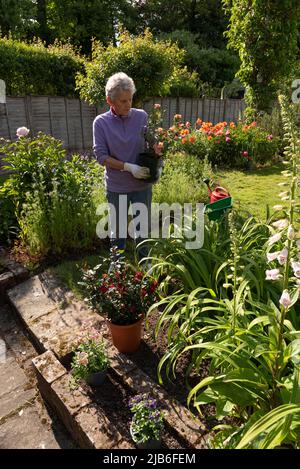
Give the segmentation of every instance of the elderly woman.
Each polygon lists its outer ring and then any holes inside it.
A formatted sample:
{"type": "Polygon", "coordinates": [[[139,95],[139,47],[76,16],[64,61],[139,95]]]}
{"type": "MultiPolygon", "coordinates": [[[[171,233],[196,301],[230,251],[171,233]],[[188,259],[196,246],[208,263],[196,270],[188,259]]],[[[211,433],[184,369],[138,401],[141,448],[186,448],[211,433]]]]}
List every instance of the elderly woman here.
{"type": "MultiPolygon", "coordinates": [[[[105,166],[105,182],[107,199],[110,205],[109,215],[111,230],[111,244],[121,250],[125,250],[127,233],[127,216],[129,203],[142,203],[147,210],[148,222],[148,230],[150,220],[152,192],[152,184],[145,181],[149,175],[149,169],[135,164],[138,155],[141,151],[143,129],[147,126],[148,116],[144,110],[132,108],[132,98],[136,90],[133,80],[124,73],[116,73],[109,78],[106,85],[106,100],[110,107],[109,111],[97,116],[93,124],[93,130],[94,152],[99,163],[105,166]]],[[[138,254],[140,259],[149,253],[145,247],[140,249],[138,254]]],[[[136,223],[134,237],[138,239],[140,226],[136,223]]]]}

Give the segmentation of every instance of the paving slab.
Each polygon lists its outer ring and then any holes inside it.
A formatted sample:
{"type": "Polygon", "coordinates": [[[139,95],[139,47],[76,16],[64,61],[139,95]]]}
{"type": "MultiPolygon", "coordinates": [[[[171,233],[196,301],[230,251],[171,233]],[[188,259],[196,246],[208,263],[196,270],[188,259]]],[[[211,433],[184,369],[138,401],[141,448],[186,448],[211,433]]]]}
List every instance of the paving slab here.
{"type": "Polygon", "coordinates": [[[13,306],[18,312],[25,323],[28,325],[32,324],[36,319],[56,309],[56,304],[47,294],[38,276],[34,276],[21,284],[9,290],[7,293],[9,300],[13,306]]]}
{"type": "Polygon", "coordinates": [[[4,422],[0,427],[0,449],[59,449],[60,445],[56,440],[52,432],[45,427],[41,422],[38,414],[34,408],[30,407],[26,407],[18,413],[4,422]]]}

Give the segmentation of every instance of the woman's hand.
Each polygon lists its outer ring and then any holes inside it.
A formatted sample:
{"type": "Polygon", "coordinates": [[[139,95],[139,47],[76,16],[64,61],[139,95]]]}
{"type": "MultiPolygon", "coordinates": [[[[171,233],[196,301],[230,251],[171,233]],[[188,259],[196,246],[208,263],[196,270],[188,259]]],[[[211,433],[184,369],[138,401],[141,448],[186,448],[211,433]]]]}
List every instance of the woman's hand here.
{"type": "Polygon", "coordinates": [[[135,164],[129,163],[124,163],[124,171],[127,171],[131,173],[135,178],[140,179],[145,179],[150,176],[150,172],[149,168],[140,166],[135,164]]]}

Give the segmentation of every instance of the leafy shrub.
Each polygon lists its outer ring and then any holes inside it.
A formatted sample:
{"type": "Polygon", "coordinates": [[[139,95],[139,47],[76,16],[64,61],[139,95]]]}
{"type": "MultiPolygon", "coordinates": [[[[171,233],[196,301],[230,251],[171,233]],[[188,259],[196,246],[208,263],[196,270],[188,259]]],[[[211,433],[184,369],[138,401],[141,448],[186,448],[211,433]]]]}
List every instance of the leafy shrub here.
{"type": "Polygon", "coordinates": [[[195,71],[197,74],[197,85],[206,90],[205,95],[210,96],[220,97],[221,90],[224,85],[232,82],[239,67],[240,61],[238,55],[234,52],[225,49],[209,48],[202,48],[197,41],[197,36],[189,31],[180,30],[176,30],[169,33],[164,33],[159,35],[159,39],[168,40],[179,45],[178,46],[186,51],[184,62],[189,71],[195,71]]]}
{"type": "Polygon", "coordinates": [[[183,60],[184,52],[175,45],[165,42],[154,41],[152,35],[148,29],[143,34],[132,38],[127,31],[123,31],[120,35],[118,48],[110,44],[107,48],[100,43],[95,41],[93,45],[92,61],[85,64],[86,70],[86,76],[82,74],[78,74],[77,81],[77,87],[80,91],[81,98],[85,99],[91,103],[97,104],[105,101],[105,85],[108,78],[113,74],[122,71],[132,77],[136,85],[137,91],[134,97],[137,103],[148,96],[163,96],[168,90],[170,85],[169,80],[175,68],[180,66],[183,60]]]}
{"type": "Polygon", "coordinates": [[[188,122],[184,124],[181,120],[181,115],[174,115],[174,124],[168,129],[161,132],[160,138],[166,148],[170,151],[182,151],[190,155],[195,155],[202,160],[207,156],[209,163],[223,167],[238,168],[246,168],[250,160],[257,164],[263,164],[271,162],[280,149],[280,138],[272,135],[263,130],[254,121],[249,125],[221,122],[215,125],[210,122],[204,122],[200,119],[197,120],[195,125],[193,126],[188,122]]]}
{"type": "Polygon", "coordinates": [[[176,203],[184,204],[185,203],[200,203],[207,199],[207,188],[202,182],[203,177],[210,177],[212,173],[210,165],[206,161],[200,161],[195,155],[184,153],[172,153],[171,151],[166,155],[164,169],[162,175],[158,183],[154,185],[153,194],[153,202],[160,203],[164,202],[169,204],[176,203]]]}
{"type": "Polygon", "coordinates": [[[0,77],[5,81],[7,94],[12,95],[26,95],[30,94],[37,95],[72,96],[76,96],[75,85],[75,77],[76,73],[83,70],[83,60],[75,52],[70,45],[61,45],[57,43],[46,48],[41,41],[29,44],[10,39],[2,38],[0,41],[0,77]]]}
{"type": "Polygon", "coordinates": [[[30,254],[38,254],[43,257],[47,252],[60,253],[69,249],[84,248],[91,247],[96,239],[96,210],[97,204],[104,200],[104,192],[102,180],[103,170],[95,160],[90,162],[83,156],[73,155],[70,161],[66,160],[66,153],[62,147],[62,143],[49,136],[39,133],[37,138],[21,137],[15,142],[1,140],[1,151],[6,154],[5,160],[13,171],[5,183],[5,189],[9,192],[14,205],[17,218],[20,228],[20,237],[30,254]]]}

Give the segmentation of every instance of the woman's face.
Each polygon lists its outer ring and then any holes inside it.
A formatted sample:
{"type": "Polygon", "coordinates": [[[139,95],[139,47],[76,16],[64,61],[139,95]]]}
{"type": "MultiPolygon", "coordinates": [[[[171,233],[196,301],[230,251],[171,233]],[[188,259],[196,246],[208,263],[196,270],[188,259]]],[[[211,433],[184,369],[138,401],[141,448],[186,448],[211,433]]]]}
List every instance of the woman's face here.
{"type": "Polygon", "coordinates": [[[124,116],[128,115],[132,105],[132,95],[130,91],[120,91],[113,100],[109,97],[107,97],[107,103],[113,108],[117,115],[124,116]]]}

